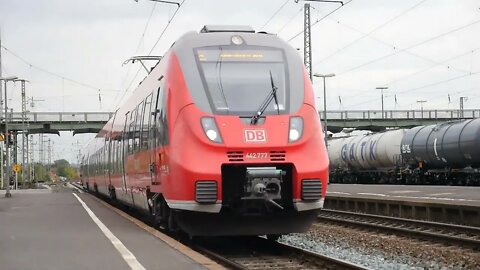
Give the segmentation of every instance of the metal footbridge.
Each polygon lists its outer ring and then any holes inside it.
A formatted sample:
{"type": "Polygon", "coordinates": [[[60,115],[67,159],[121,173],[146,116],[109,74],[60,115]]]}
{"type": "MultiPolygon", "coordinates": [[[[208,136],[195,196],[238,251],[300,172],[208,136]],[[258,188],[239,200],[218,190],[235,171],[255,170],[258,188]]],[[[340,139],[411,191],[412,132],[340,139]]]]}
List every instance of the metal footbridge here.
{"type": "MultiPolygon", "coordinates": [[[[415,126],[435,124],[451,121],[466,119],[480,118],[480,109],[469,109],[459,110],[454,109],[450,110],[384,110],[383,112],[380,110],[349,110],[327,111],[327,127],[330,132],[338,132],[345,128],[352,128],[364,130],[380,131],[389,128],[399,127],[404,128],[410,128],[415,126]]],[[[322,110],[320,114],[322,120],[324,119],[322,110]]]]}
{"type": "MultiPolygon", "coordinates": [[[[471,109],[467,110],[386,110],[382,112],[381,110],[335,110],[327,111],[327,122],[328,130],[332,132],[338,132],[345,128],[350,128],[379,131],[389,128],[397,127],[408,128],[421,125],[435,124],[443,122],[466,119],[480,118],[480,109],[471,109]]],[[[44,133],[50,133],[57,134],[61,131],[72,131],[76,134],[85,133],[97,133],[109,119],[113,116],[114,112],[26,112],[23,116],[21,112],[8,113],[9,130],[16,131],[27,130],[29,134],[44,133]]],[[[4,130],[5,126],[2,114],[1,118],[0,129],[4,130]]],[[[323,120],[323,112],[319,111],[320,115],[323,120]]]]}
{"type": "MultiPolygon", "coordinates": [[[[26,130],[29,134],[46,133],[59,134],[60,131],[72,131],[76,134],[85,133],[97,133],[113,115],[113,112],[27,112],[23,114],[20,112],[14,112],[12,113],[8,113],[8,129],[11,131],[19,131],[26,130]]],[[[1,131],[5,131],[5,122],[2,114],[1,131]]]]}

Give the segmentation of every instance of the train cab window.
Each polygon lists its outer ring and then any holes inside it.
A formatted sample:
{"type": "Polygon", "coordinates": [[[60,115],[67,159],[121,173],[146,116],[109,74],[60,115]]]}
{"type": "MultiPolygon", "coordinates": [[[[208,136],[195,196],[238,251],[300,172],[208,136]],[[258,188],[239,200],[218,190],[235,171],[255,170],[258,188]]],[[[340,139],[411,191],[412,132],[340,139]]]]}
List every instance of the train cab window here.
{"type": "Polygon", "coordinates": [[[256,112],[264,100],[272,93],[272,88],[276,89],[277,102],[271,101],[263,114],[283,114],[288,113],[289,95],[289,91],[288,87],[289,83],[286,68],[286,59],[282,50],[273,48],[253,46],[238,47],[226,46],[209,47],[199,48],[195,50],[198,68],[211,106],[214,112],[219,114],[242,115],[251,115],[256,112]]]}

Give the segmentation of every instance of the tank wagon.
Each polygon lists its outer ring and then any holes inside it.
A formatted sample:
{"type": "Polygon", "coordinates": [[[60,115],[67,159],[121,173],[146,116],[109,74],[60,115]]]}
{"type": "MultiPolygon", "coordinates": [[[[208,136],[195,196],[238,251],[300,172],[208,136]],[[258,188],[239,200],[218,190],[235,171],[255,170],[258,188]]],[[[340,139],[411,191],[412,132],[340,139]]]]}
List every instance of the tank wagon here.
{"type": "Polygon", "coordinates": [[[373,183],[412,184],[439,184],[480,185],[480,119],[471,119],[444,123],[436,125],[421,126],[410,129],[391,130],[381,133],[334,139],[329,142],[329,154],[331,174],[331,182],[342,183],[373,183]]]}
{"type": "Polygon", "coordinates": [[[323,207],[328,179],[328,159],[319,117],[315,109],[312,85],[296,50],[276,36],[264,33],[257,33],[248,27],[230,27],[206,26],[199,32],[189,32],[177,40],[135,91],[131,98],[120,107],[87,148],[83,156],[82,183],[88,189],[143,211],[161,225],[171,230],[181,230],[191,235],[204,236],[227,235],[267,235],[271,236],[307,230],[315,220],[318,210],[323,207]]]}

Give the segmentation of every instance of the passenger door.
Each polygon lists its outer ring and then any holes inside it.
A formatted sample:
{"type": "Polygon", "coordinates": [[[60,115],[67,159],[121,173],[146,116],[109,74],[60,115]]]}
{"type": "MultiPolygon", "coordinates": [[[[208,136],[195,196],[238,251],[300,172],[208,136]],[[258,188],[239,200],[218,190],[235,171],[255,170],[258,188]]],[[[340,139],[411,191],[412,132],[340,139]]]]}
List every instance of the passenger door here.
{"type": "MultiPolygon", "coordinates": [[[[151,115],[150,124],[149,148],[151,149],[151,166],[150,164],[151,172],[151,177],[152,185],[161,185],[160,179],[162,158],[163,151],[161,141],[162,128],[161,123],[162,100],[163,92],[163,88],[161,83],[161,86],[154,91],[153,95],[151,115]]],[[[162,83],[163,77],[160,80],[162,83]]]]}

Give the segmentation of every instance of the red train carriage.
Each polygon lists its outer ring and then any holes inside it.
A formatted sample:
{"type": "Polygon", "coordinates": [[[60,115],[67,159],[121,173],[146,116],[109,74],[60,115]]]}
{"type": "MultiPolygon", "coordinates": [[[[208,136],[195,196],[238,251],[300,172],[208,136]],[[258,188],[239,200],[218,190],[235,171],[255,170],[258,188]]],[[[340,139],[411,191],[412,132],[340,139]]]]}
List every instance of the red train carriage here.
{"type": "Polygon", "coordinates": [[[135,91],[132,97],[119,109],[86,150],[83,168],[83,182],[86,187],[129,205],[146,211],[170,229],[180,229],[192,235],[273,235],[305,231],[314,220],[318,209],[322,208],[328,180],[328,160],[321,126],[314,102],[312,86],[296,50],[274,35],[253,32],[249,27],[224,28],[205,26],[200,33],[190,32],[179,39],[135,91]]]}

